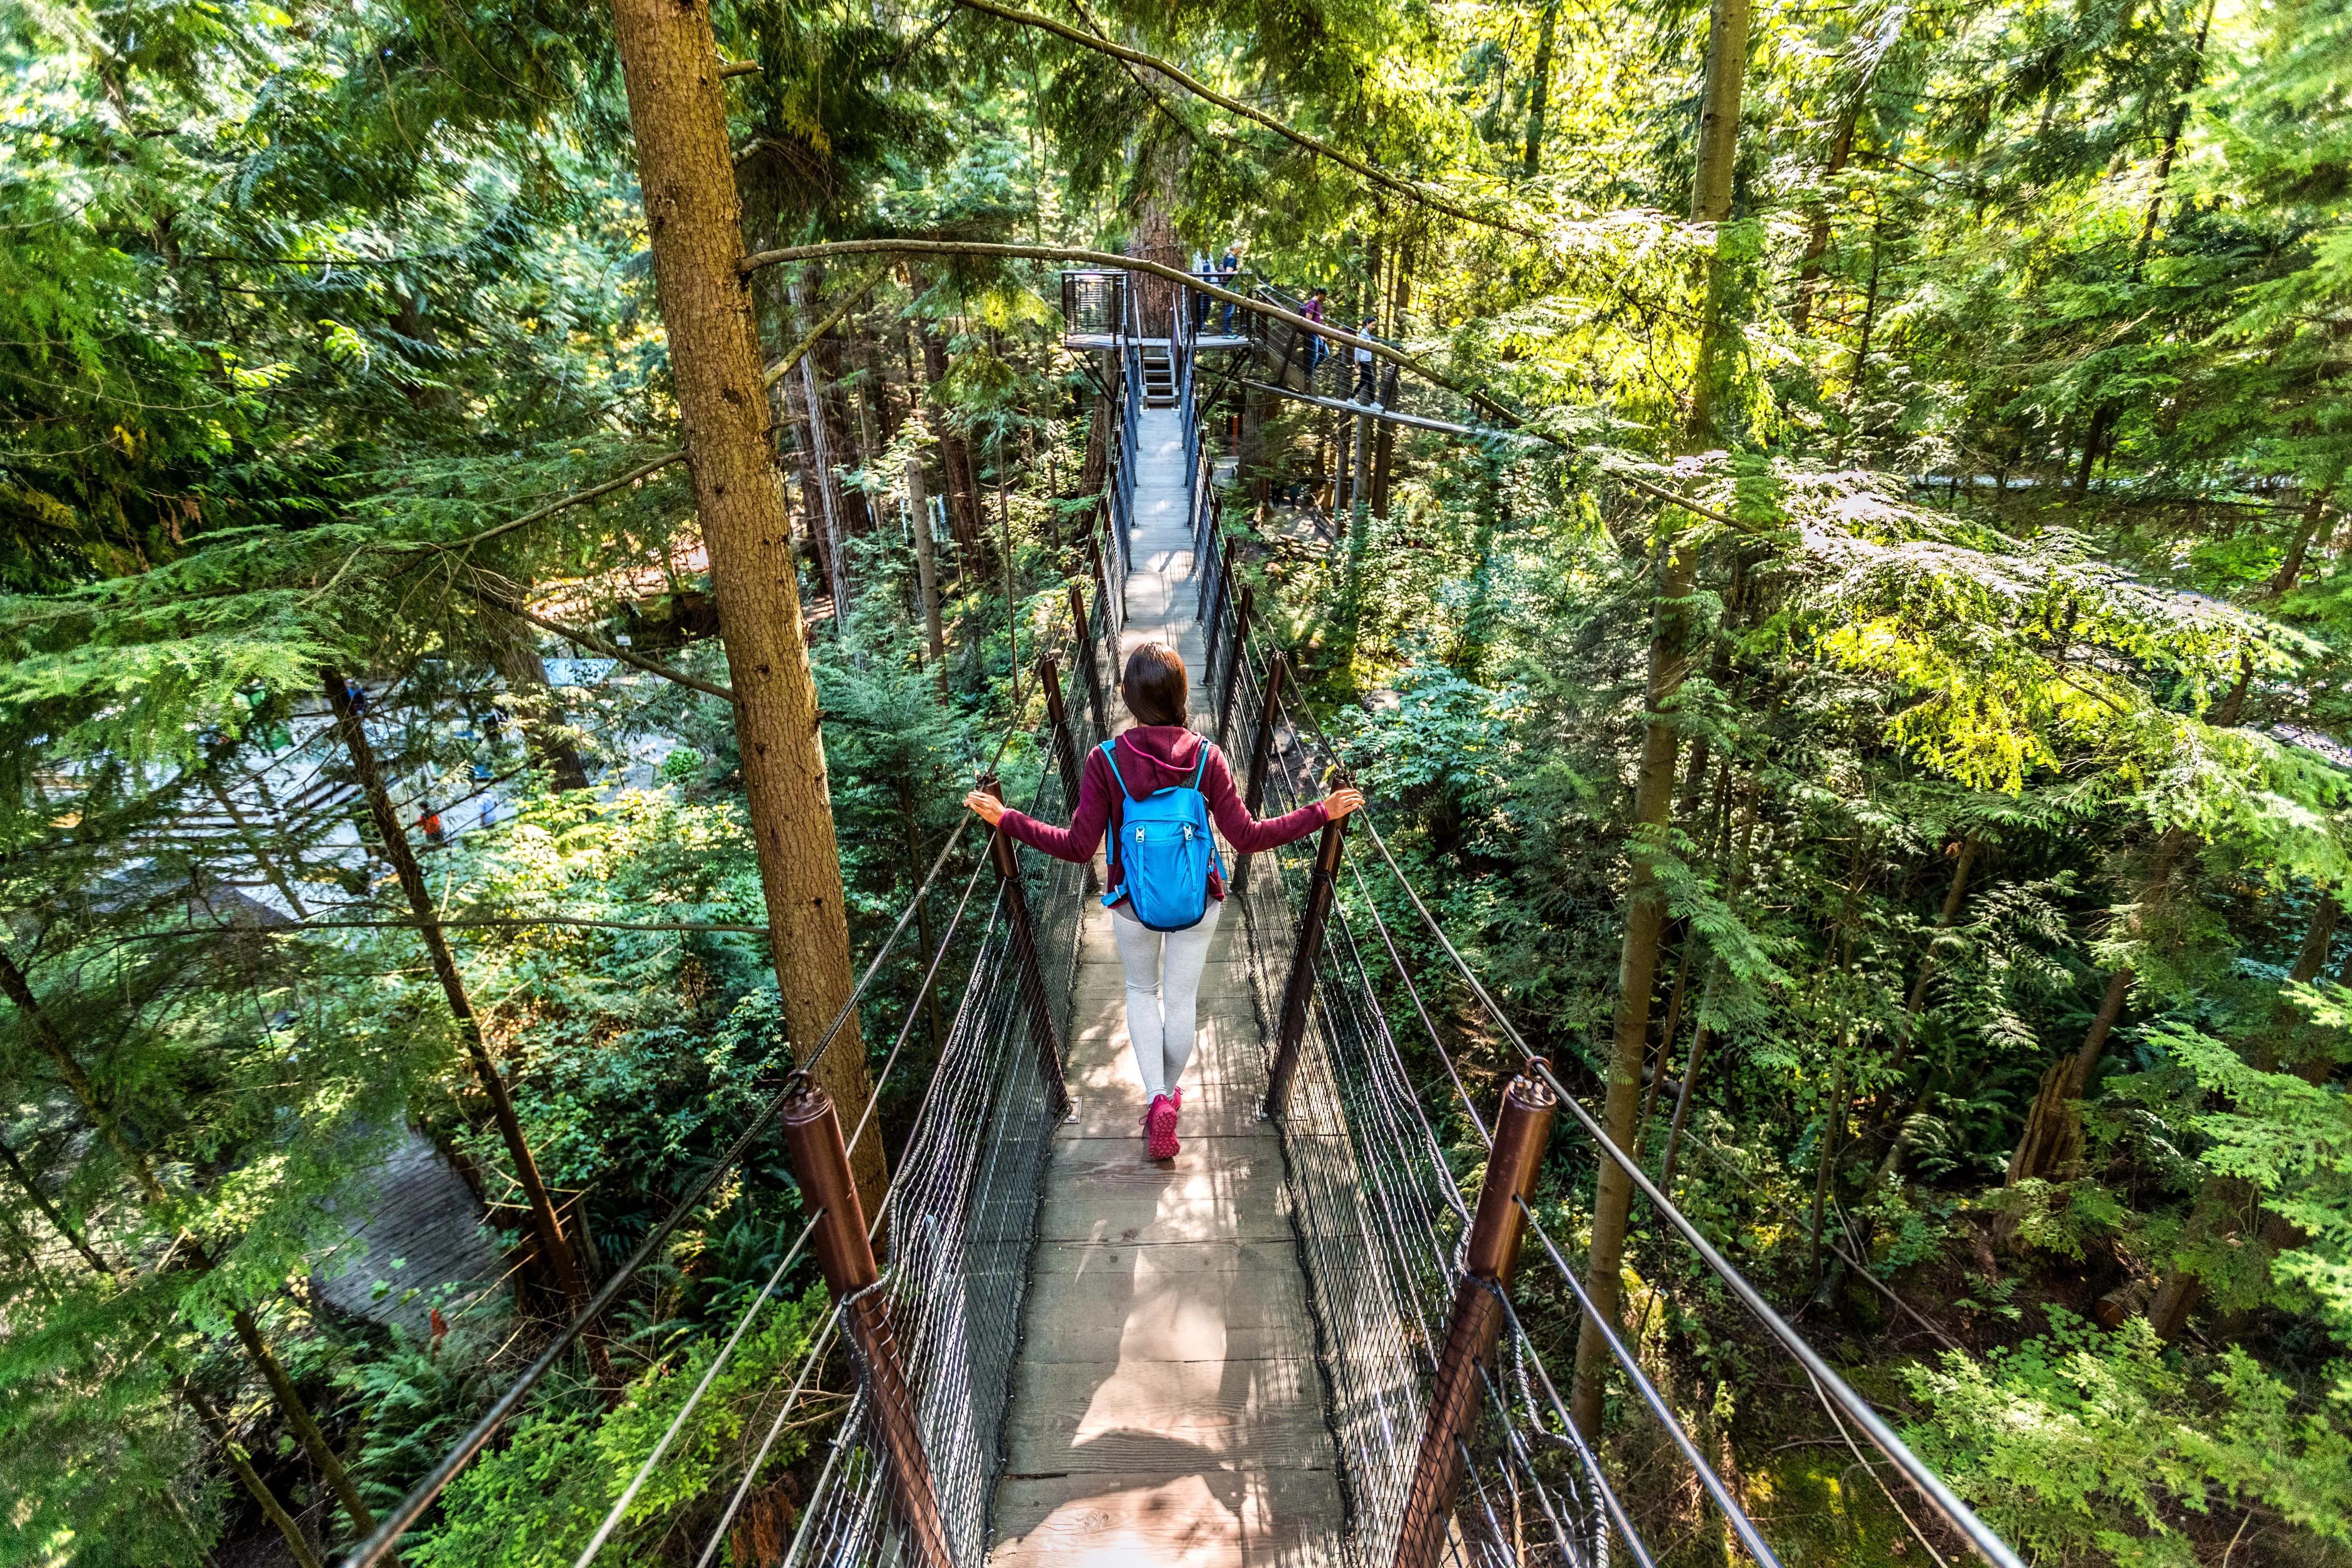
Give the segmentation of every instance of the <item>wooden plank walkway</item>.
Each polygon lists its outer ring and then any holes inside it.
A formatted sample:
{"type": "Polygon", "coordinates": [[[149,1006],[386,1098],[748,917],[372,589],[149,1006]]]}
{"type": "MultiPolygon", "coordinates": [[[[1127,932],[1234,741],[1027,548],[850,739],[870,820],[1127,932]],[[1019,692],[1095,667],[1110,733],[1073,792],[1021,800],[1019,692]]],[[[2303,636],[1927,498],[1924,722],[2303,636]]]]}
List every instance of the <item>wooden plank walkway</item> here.
{"type": "MultiPolygon", "coordinates": [[[[1092,904],[1084,929],[1067,1070],[1078,1118],[1059,1131],[1049,1160],[1006,1439],[1008,1463],[994,1500],[992,1563],[1003,1565],[1256,1565],[1335,1562],[1343,1518],[1312,1322],[1292,1234],[1278,1132],[1256,1115],[1265,1087],[1265,1037],[1240,961],[1244,939],[1238,908],[1223,916],[1200,992],[1200,1044],[1186,1073],[1181,1155],[1169,1163],[1148,1160],[1139,1124],[1145,1106],[1124,1026],[1124,982],[1108,910],[1092,904]]],[[[1198,687],[1202,668],[1181,434],[1172,409],[1143,414],[1126,647],[1151,639],[1179,647],[1198,687]]]]}
{"type": "Polygon", "coordinates": [[[498,1280],[505,1268],[481,1226],[482,1209],[463,1180],[431,1144],[414,1131],[405,1130],[373,1173],[357,1179],[327,1206],[349,1216],[352,1228],[333,1256],[313,1277],[313,1287],[322,1300],[343,1311],[404,1329],[415,1342],[428,1337],[430,1308],[438,1303],[455,1314],[445,1296],[470,1302],[478,1287],[498,1280]]]}

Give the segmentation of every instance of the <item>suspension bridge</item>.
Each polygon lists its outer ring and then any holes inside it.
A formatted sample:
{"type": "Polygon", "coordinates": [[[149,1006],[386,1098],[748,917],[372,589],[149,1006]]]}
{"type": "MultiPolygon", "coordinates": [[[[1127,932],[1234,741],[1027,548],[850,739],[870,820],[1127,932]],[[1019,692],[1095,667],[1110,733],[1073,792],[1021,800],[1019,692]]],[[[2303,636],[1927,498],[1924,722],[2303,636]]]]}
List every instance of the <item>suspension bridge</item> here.
{"type": "MultiPolygon", "coordinates": [[[[803,1250],[814,1253],[835,1305],[805,1359],[710,1494],[677,1507],[697,1533],[644,1561],[722,1563],[745,1500],[773,1480],[773,1447],[838,1337],[856,1369],[855,1396],[800,1507],[783,1563],[954,1568],[1058,1563],[1597,1568],[1660,1559],[1613,1485],[1612,1433],[1572,1419],[1568,1374],[1525,1329],[1514,1288],[1518,1271],[1540,1271],[1596,1325],[1613,1394],[1686,1469],[1734,1555],[1777,1566],[1775,1546],[1619,1331],[1586,1298],[1573,1237],[1553,1233],[1528,1200],[1549,1139],[1573,1138],[1626,1172],[1661,1236],[1685,1249],[1790,1362],[1935,1562],[1938,1541],[2008,1568],[2020,1561],[1729,1263],[1521,1038],[1388,849],[1376,803],[1295,847],[1239,858],[1203,983],[1182,1153],[1147,1162],[1123,1023],[1123,984],[1095,868],[1050,860],[995,834],[971,870],[878,1079],[889,1079],[959,931],[980,931],[969,982],[878,1213],[862,1211],[846,1152],[873,1131],[871,1108],[834,1107],[801,1070],[478,1424],[344,1564],[381,1563],[573,1343],[758,1143],[781,1137],[812,1217],[573,1564],[585,1568],[615,1539],[647,1479],[803,1250]],[[1498,1100],[1479,1102],[1453,1067],[1431,1010],[1436,990],[1467,997],[1523,1062],[1498,1100]],[[1478,1182],[1456,1180],[1408,1071],[1401,1037],[1433,1052],[1489,1155],[1478,1182]],[[1381,910],[1411,910],[1412,930],[1392,929],[1381,910]]],[[[1067,816],[1087,751],[1111,733],[1123,652],[1147,639],[1178,647],[1192,678],[1193,727],[1222,743],[1259,816],[1318,799],[1335,756],[1237,579],[1201,428],[1195,367],[1222,353],[1294,395],[1315,396],[1312,352],[1292,330],[1198,336],[1189,304],[1114,271],[1065,277],[1068,342],[1099,362],[1118,424],[1105,517],[1062,647],[1037,661],[1046,768],[1026,809],[1050,821],[1067,816]]],[[[908,904],[814,1055],[823,1055],[915,916],[908,904]]],[[[917,900],[932,894],[965,829],[940,848],[917,900]]],[[[1423,408],[1416,423],[1480,435],[1423,408]]]]}

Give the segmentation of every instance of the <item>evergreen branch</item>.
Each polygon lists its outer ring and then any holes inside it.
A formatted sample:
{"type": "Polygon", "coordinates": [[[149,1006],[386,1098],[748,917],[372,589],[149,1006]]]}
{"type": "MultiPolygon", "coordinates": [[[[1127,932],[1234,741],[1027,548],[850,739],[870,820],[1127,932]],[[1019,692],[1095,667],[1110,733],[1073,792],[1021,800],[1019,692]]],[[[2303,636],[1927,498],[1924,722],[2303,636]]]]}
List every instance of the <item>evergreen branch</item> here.
{"type": "Polygon", "coordinates": [[[632,470],[604,483],[573,492],[508,521],[454,542],[405,542],[380,547],[387,551],[460,551],[521,528],[571,507],[583,504],[629,486],[686,458],[684,449],[669,451],[632,470]]]}
{"type": "Polygon", "coordinates": [[[845,299],[788,353],[763,373],[763,386],[771,386],[797,366],[824,335],[833,331],[865,300],[882,280],[887,272],[878,269],[845,299]]]}
{"type": "MultiPolygon", "coordinates": [[[[1200,139],[1193,127],[1176,111],[1164,94],[1149,82],[1139,67],[1130,61],[1122,59],[1118,62],[1126,74],[1150,100],[1155,108],[1190,141],[1197,146],[1200,139]]],[[[1109,41],[1108,32],[1085,4],[1085,0],[1072,0],[1072,4],[1091,31],[1106,42],[1109,41]]]]}
{"type": "Polygon", "coordinates": [[[1463,207],[1433,193],[1427,186],[1390,174],[1326,141],[1299,131],[1278,119],[1206,85],[1170,61],[1087,32],[1037,13],[984,0],[953,0],[956,5],[1021,26],[1045,30],[1077,45],[1157,72],[1198,97],[1266,129],[1317,155],[1328,158],[1381,187],[1462,221],[1497,229],[1543,245],[1546,237],[1537,231],[1463,207]]]}
{"type": "Polygon", "coordinates": [[[471,586],[476,595],[531,624],[588,649],[677,684],[734,704],[736,697],[731,689],[642,656],[607,641],[584,629],[574,627],[535,613],[517,598],[477,583],[471,586]]]}

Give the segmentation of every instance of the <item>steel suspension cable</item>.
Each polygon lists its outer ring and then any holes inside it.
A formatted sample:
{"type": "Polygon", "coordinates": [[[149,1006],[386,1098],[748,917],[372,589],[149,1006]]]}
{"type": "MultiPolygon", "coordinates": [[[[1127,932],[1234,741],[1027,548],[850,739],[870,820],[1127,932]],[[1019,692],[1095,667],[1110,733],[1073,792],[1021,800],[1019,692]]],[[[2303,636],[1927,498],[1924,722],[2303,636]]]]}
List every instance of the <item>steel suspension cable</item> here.
{"type": "Polygon", "coordinates": [[[373,1568],[520,1407],[523,1398],[618,1297],[724,1175],[735,1168],[841,1031],[931,888],[971,818],[966,817],[950,832],[913,899],[908,904],[810,1057],[764,1104],[728,1149],[715,1161],[555,1338],[411,1491],[379,1521],[376,1529],[344,1559],[341,1568],[373,1568]]]}
{"type": "Polygon", "coordinates": [[[1343,856],[1393,968],[1411,1000],[1419,1019],[1481,1142],[1492,1148],[1493,1139],[1444,1043],[1371,894],[1355,858],[1343,851],[1343,856]]]}
{"type": "MultiPolygon", "coordinates": [[[[1564,1557],[1572,1562],[1585,1555],[1569,1545],[1568,1533],[1541,1483],[1540,1476],[1531,1456],[1528,1453],[1517,1426],[1507,1415],[1513,1402],[1496,1385],[1491,1370],[1483,1360],[1474,1360],[1473,1363],[1486,1392],[1489,1405],[1498,1412],[1506,1440],[1528,1477],[1552,1527],[1564,1557]]],[[[1501,1298],[1505,1293],[1496,1289],[1495,1294],[1501,1298]]],[[[1510,1320],[1516,1327],[1516,1315],[1510,1320]]],[[[1510,1472],[1505,1471],[1507,1481],[1510,1472]]]]}
{"type": "Polygon", "coordinates": [[[1615,1163],[1759,1321],[1773,1334],[1817,1383],[1828,1392],[1880,1449],[1978,1552],[1999,1568],[2024,1568],[2023,1561],[1905,1445],[1871,1405],[1854,1391],[1664,1194],[1544,1065],[1540,1073],[1560,1100],[1610,1160],[1615,1163]]]}
{"type": "MultiPolygon", "coordinates": [[[[574,1563],[573,1568],[587,1568],[622,1521],[627,1508],[730,1357],[751,1321],[799,1254],[822,1215],[820,1209],[739,1321],[735,1329],[694,1390],[574,1563]]],[[[879,1100],[954,939],[986,861],[977,862],[955,912],[907,1010],[907,1019],[887,1059],[877,1073],[857,1125],[845,1145],[845,1157],[852,1155],[873,1119],[879,1100]]],[[[889,1202],[887,1193],[874,1225],[889,1202]]]]}
{"type": "MultiPolygon", "coordinates": [[[[1521,1355],[1520,1375],[1524,1393],[1526,1364],[1532,1363],[1563,1429],[1555,1435],[1538,1421],[1536,1430],[1572,1449],[1588,1474],[1603,1506],[1642,1568],[1655,1568],[1644,1542],[1641,1540],[1613,1487],[1608,1482],[1590,1445],[1577,1428],[1567,1407],[1507,1293],[1501,1295],[1499,1300],[1521,1355]]],[[[1532,1396],[1523,1400],[1533,1411],[1532,1396]]]]}
{"type": "Polygon", "coordinates": [[[836,1302],[803,1363],[802,1368],[739,1484],[702,1553],[698,1557],[694,1568],[706,1568],[727,1537],[727,1533],[815,1366],[819,1364],[841,1320],[843,1308],[836,1302]]]}
{"type": "MultiPolygon", "coordinates": [[[[1545,1081],[1604,1155],[1616,1164],[1755,1318],[1858,1425],[1882,1452],[1980,1555],[1998,1568],[2023,1568],[2022,1560],[1936,1475],[1762,1296],[1616,1143],[1532,1048],[1475,973],[1406,876],[1369,811],[1357,812],[1396,882],[1489,1017],[1545,1081]]],[[[1306,719],[1328,756],[1338,753],[1310,709],[1306,719]]]]}
{"type": "Polygon", "coordinates": [[[713,1357],[704,1374],[625,1488],[593,1536],[574,1560],[573,1568],[587,1568],[619,1524],[642,1487],[727,1363],[751,1323],[800,1254],[824,1213],[817,1211],[740,1317],[719,1352],[713,1357]]]}
{"type": "Polygon", "coordinates": [[[1658,1424],[1664,1428],[1751,1558],[1765,1568],[1779,1568],[1779,1558],[1696,1448],[1656,1386],[1643,1371],[1613,1324],[1598,1311],[1586,1289],[1567,1264],[1531,1205],[1515,1194],[1513,1199],[1542,1248],[1573,1292],[1587,1320],[1594,1324],[1611,1353],[1658,1424]]]}

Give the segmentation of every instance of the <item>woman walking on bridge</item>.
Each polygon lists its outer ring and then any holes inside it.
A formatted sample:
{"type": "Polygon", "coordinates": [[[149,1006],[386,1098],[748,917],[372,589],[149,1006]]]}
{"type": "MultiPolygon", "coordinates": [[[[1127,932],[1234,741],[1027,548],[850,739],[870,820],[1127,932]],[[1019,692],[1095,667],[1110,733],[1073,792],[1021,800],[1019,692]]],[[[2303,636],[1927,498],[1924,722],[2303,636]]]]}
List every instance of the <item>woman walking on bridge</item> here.
{"type": "Polygon", "coordinates": [[[1106,891],[1125,978],[1128,1031],[1150,1109],[1143,1119],[1150,1159],[1171,1159],[1178,1152],[1182,1076],[1195,1045],[1197,992],[1225,894],[1224,871],[1207,830],[1210,819],[1237,853],[1258,853],[1297,840],[1363,805],[1360,793],[1348,788],[1275,819],[1256,820],[1240,797],[1220,749],[1187,728],[1188,678],[1181,657],[1171,648],[1147,643],[1129,656],[1120,692],[1136,725],[1088,754],[1071,824],[1066,829],[1041,823],[982,791],[968,795],[966,805],[1014,838],[1067,862],[1087,862],[1108,830],[1106,891]]]}

